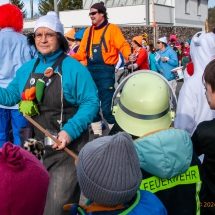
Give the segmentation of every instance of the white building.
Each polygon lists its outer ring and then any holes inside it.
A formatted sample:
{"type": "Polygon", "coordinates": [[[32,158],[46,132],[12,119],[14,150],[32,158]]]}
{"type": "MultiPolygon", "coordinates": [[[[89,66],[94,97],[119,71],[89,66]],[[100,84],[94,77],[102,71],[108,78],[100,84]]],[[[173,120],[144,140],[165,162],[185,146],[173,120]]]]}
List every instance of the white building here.
{"type": "MultiPolygon", "coordinates": [[[[203,28],[204,30],[205,21],[208,16],[208,0],[154,0],[155,21],[158,25],[167,26],[175,26],[192,27],[203,28]]],[[[152,10],[152,0],[104,0],[105,6],[106,6],[109,20],[109,22],[114,23],[118,25],[129,26],[138,26],[151,25],[153,21],[152,10]]],[[[91,6],[95,3],[100,2],[100,0],[83,0],[83,10],[60,11],[59,14],[60,19],[64,27],[65,33],[72,28],[70,27],[83,27],[91,25],[91,21],[89,17],[89,10],[91,6]]],[[[24,23],[24,29],[33,29],[36,20],[26,19],[24,23]]]]}

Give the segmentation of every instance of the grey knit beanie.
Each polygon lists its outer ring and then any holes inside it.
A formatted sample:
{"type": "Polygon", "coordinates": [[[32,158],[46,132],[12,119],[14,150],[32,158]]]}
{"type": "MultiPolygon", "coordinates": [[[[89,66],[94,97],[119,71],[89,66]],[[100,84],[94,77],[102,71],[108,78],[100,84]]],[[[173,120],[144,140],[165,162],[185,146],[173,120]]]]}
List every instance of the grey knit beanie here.
{"type": "Polygon", "coordinates": [[[77,168],[77,175],[80,186],[81,189],[86,198],[105,206],[114,206],[129,202],[135,195],[140,185],[142,178],[139,161],[133,143],[131,136],[125,132],[120,132],[113,136],[108,136],[99,138],[92,141],[85,145],[82,149],[79,154],[77,168]]]}

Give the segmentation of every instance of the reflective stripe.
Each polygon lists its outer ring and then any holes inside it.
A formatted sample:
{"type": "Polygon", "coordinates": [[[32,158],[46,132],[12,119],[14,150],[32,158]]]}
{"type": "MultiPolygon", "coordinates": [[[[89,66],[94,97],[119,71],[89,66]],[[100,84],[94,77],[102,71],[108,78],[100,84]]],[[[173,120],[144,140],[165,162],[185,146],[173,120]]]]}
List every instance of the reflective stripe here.
{"type": "Polygon", "coordinates": [[[191,184],[201,182],[199,173],[198,166],[192,166],[184,173],[173,177],[169,179],[165,179],[159,178],[155,176],[142,180],[140,187],[141,190],[147,190],[153,193],[155,193],[161,190],[164,190],[182,184],[191,184]]]}
{"type": "Polygon", "coordinates": [[[200,197],[199,196],[201,188],[202,182],[200,181],[196,183],[196,208],[197,206],[196,211],[196,215],[200,215],[200,203],[201,205],[200,201],[200,197]]]}
{"type": "Polygon", "coordinates": [[[139,114],[132,111],[128,109],[122,104],[120,100],[119,99],[119,103],[118,101],[120,107],[122,110],[123,111],[130,116],[131,116],[138,119],[147,120],[151,120],[160,118],[164,116],[168,113],[169,109],[169,107],[165,110],[162,112],[158,114],[148,115],[139,114]]]}
{"type": "Polygon", "coordinates": [[[198,166],[196,165],[197,166],[192,166],[184,173],[173,177],[169,179],[165,179],[159,178],[155,176],[142,180],[140,187],[141,190],[147,190],[153,193],[155,193],[161,190],[169,189],[178,185],[188,184],[192,184],[196,183],[196,197],[195,195],[196,201],[196,215],[200,215],[200,199],[199,195],[201,188],[202,183],[200,177],[198,166]]]}

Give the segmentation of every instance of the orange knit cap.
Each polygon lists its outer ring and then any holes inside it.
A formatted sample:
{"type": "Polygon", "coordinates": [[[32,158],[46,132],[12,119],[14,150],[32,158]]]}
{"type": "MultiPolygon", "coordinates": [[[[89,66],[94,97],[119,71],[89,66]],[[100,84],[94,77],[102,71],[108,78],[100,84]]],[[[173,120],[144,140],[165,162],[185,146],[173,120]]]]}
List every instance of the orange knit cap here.
{"type": "Polygon", "coordinates": [[[141,36],[135,36],[137,37],[133,37],[132,41],[134,41],[134,40],[140,45],[142,45],[142,41],[143,37],[141,36]]]}
{"type": "Polygon", "coordinates": [[[74,28],[72,28],[72,29],[68,31],[65,35],[65,37],[71,38],[72,39],[76,39],[74,37],[75,33],[76,33],[74,28]]]}

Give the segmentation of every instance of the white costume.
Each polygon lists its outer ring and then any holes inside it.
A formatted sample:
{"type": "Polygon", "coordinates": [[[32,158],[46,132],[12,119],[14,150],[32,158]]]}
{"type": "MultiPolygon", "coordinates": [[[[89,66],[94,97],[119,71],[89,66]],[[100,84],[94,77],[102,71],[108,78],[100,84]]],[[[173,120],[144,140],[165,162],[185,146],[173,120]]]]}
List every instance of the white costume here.
{"type": "Polygon", "coordinates": [[[189,134],[191,136],[200,122],[213,119],[215,116],[215,111],[211,110],[206,99],[205,93],[205,89],[202,81],[202,77],[204,70],[207,65],[211,60],[215,59],[215,34],[211,32],[212,33],[206,33],[203,31],[194,35],[191,42],[190,53],[192,60],[194,64],[194,74],[188,78],[181,88],[179,96],[177,112],[175,121],[174,126],[178,128],[186,130],[189,134]]]}
{"type": "Polygon", "coordinates": [[[185,68],[184,73],[184,83],[188,78],[192,77],[188,74],[187,69],[188,68],[185,68]]]}

